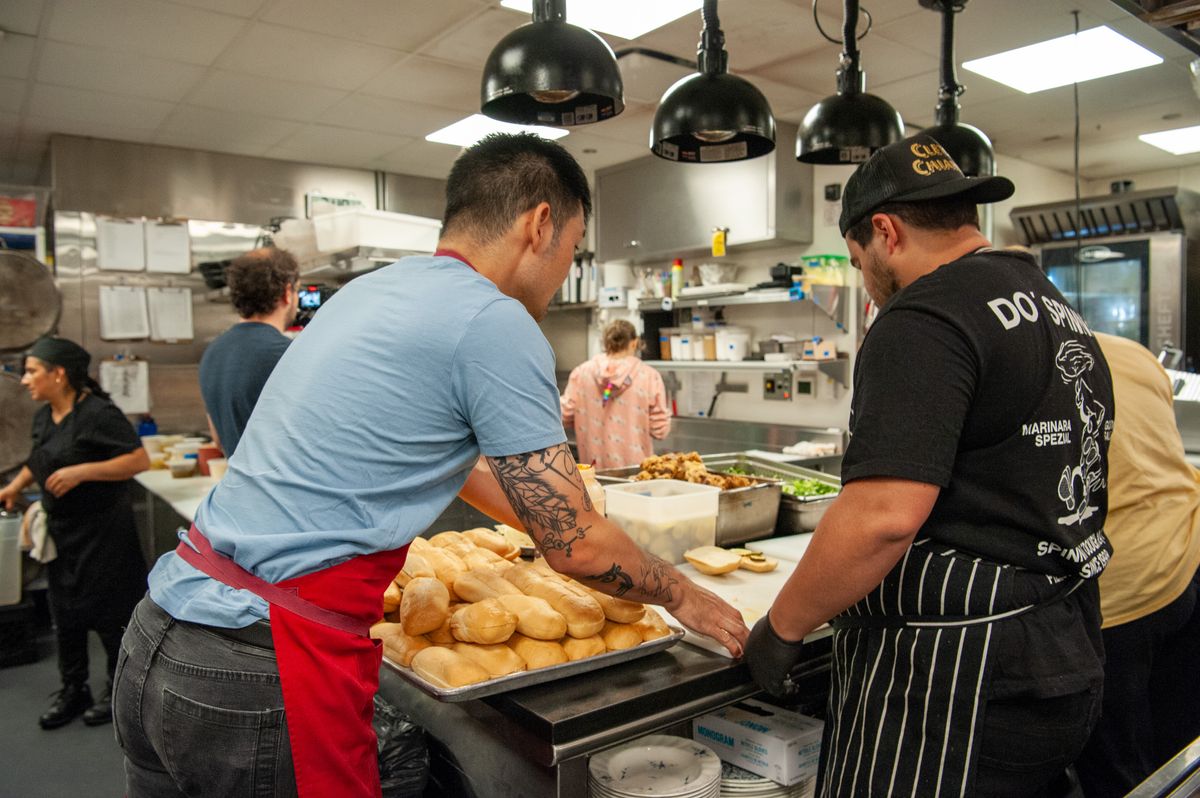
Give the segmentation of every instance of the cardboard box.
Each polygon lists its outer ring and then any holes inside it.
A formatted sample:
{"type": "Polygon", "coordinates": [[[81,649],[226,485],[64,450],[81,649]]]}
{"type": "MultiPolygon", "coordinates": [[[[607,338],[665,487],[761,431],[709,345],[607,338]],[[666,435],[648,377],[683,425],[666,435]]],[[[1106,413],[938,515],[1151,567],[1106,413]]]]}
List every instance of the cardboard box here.
{"type": "Polygon", "coordinates": [[[722,760],[786,786],[792,786],[805,779],[815,782],[819,761],[823,723],[819,720],[753,700],[746,700],[693,720],[693,738],[712,749],[722,760]]]}

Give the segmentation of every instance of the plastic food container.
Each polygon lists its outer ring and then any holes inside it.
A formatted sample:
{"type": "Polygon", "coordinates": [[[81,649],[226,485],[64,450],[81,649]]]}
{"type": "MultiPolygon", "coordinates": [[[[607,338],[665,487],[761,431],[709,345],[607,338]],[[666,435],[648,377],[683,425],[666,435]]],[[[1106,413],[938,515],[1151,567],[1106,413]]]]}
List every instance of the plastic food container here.
{"type": "Polygon", "coordinates": [[[665,327],[660,329],[659,334],[660,360],[667,361],[672,359],[672,336],[678,332],[673,328],[665,327]]]}
{"type": "Polygon", "coordinates": [[[376,247],[407,251],[432,253],[436,248],[441,226],[439,220],[405,214],[361,208],[353,208],[345,210],[315,215],[312,220],[317,248],[323,252],[334,252],[355,247],[376,247]]]}
{"type": "Polygon", "coordinates": [[[715,331],[711,330],[704,333],[703,338],[703,349],[704,355],[703,359],[709,361],[715,361],[717,358],[716,335],[715,331]]]}
{"type": "MultiPolygon", "coordinates": [[[[691,333],[692,351],[692,360],[700,361],[708,359],[706,356],[705,345],[705,336],[703,332],[695,331],[691,333]]],[[[714,337],[714,347],[715,345],[715,335],[714,337]]]]}
{"type": "Polygon", "coordinates": [[[751,334],[748,329],[736,327],[725,327],[717,329],[716,338],[717,361],[744,361],[749,353],[751,334]]]}
{"type": "Polygon", "coordinates": [[[672,563],[682,563],[684,552],[695,547],[715,544],[720,489],[715,487],[674,480],[648,480],[605,486],[608,518],[614,521],[643,549],[672,563]]]}
{"type": "Polygon", "coordinates": [[[677,328],[672,330],[671,343],[671,347],[672,359],[678,361],[688,361],[693,360],[692,345],[692,331],[687,328],[677,328]]]}
{"type": "Polygon", "coordinates": [[[12,605],[20,602],[22,585],[21,570],[20,533],[22,516],[18,513],[11,513],[0,509],[0,606],[12,605]]]}

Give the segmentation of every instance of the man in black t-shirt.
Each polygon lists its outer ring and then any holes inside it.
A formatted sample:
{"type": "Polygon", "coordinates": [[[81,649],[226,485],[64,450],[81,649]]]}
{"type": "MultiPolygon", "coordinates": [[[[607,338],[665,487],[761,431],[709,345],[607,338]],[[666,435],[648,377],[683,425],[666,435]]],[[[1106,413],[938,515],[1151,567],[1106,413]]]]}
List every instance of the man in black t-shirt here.
{"type": "Polygon", "coordinates": [[[265,383],[291,341],[282,333],[296,318],[298,303],[297,283],[299,276],[298,263],[289,252],[271,247],[254,250],[234,260],[226,273],[232,302],[240,318],[239,322],[216,339],[206,348],[199,366],[199,381],[211,432],[227,458],[232,456],[265,383]]]}
{"type": "Polygon", "coordinates": [[[832,618],[834,664],[822,760],[822,795],[929,794],[1040,795],[1077,756],[1097,715],[1103,663],[1096,580],[1112,552],[1105,535],[1107,450],[1114,410],[1108,367],[1090,329],[1027,254],[993,250],[980,231],[976,205],[1011,196],[1013,183],[1002,177],[966,178],[936,140],[920,134],[878,151],[846,183],[840,227],[869,294],[881,309],[863,342],[856,364],[848,446],[842,466],[843,487],[770,613],[755,626],[745,656],[757,683],[775,694],[787,694],[803,636],[832,618]]]}

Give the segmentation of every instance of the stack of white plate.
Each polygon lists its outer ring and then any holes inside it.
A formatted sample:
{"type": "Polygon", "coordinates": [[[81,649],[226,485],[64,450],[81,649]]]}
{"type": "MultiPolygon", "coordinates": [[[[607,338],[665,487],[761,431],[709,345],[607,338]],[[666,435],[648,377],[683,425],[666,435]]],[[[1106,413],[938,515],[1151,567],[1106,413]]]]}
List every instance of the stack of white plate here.
{"type": "Polygon", "coordinates": [[[721,793],[721,761],[710,749],[689,739],[663,735],[650,735],[591,757],[589,765],[589,795],[593,798],[640,798],[647,795],[662,798],[718,798],[721,793]]]}
{"type": "Polygon", "coordinates": [[[814,778],[806,778],[791,786],[785,787],[775,782],[723,761],[721,767],[720,798],[802,798],[813,795],[814,778]]]}

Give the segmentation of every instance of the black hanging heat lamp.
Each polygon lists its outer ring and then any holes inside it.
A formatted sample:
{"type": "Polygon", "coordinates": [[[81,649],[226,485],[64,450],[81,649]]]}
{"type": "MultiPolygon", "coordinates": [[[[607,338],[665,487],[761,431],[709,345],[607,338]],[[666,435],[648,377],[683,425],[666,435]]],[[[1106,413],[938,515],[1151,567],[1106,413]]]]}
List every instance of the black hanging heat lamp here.
{"type": "MultiPolygon", "coordinates": [[[[837,74],[837,93],[822,100],[810,109],[802,121],[796,140],[796,156],[799,161],[816,164],[858,163],[866,160],[874,151],[903,138],[903,122],[898,112],[881,97],[865,93],[865,75],[860,67],[860,55],[856,40],[856,28],[859,16],[859,0],[844,0],[843,37],[841,41],[843,48],[837,74]]],[[[816,0],[812,5],[816,19],[816,0]]]]}
{"type": "Polygon", "coordinates": [[[775,121],[767,99],[757,88],[743,78],[727,73],[728,55],[724,48],[724,37],[717,14],[717,0],[705,0],[702,9],[703,28],[698,48],[698,72],[679,80],[665,92],[655,113],[649,145],[654,154],[668,160],[702,163],[726,162],[754,158],[770,153],[775,148],[775,121]]]}
{"type": "Polygon", "coordinates": [[[603,121],[619,114],[624,110],[623,84],[614,53],[607,43],[593,31],[566,23],[566,0],[533,0],[532,22],[509,33],[494,47],[485,64],[481,88],[481,110],[487,116],[505,122],[528,125],[572,126],[603,121]]]}
{"type": "Polygon", "coordinates": [[[959,122],[960,106],[958,98],[966,88],[957,82],[954,49],[954,16],[963,10],[967,0],[919,0],[920,6],[942,13],[942,25],[940,86],[936,111],[936,124],[922,131],[936,140],[951,156],[967,177],[995,175],[995,156],[990,140],[983,132],[972,126],[959,122]]]}

